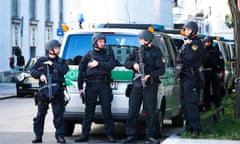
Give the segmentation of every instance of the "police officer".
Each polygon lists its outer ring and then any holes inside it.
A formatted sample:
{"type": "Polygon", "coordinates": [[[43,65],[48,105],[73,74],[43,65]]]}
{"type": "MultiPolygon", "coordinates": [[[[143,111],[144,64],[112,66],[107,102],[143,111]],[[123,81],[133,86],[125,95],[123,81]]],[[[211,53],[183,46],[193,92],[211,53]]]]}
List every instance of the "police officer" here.
{"type": "Polygon", "coordinates": [[[186,39],[180,51],[180,55],[183,66],[180,74],[177,80],[180,81],[180,96],[182,108],[186,121],[186,128],[185,126],[186,131],[190,132],[192,136],[198,136],[200,132],[201,128],[200,123],[200,115],[198,107],[200,92],[200,77],[199,68],[201,64],[201,61],[204,50],[202,42],[199,38],[197,34],[198,30],[198,27],[196,23],[192,21],[189,21],[185,26],[185,33],[186,39]]]}
{"type": "Polygon", "coordinates": [[[210,109],[211,107],[211,101],[212,99],[216,107],[220,107],[221,103],[221,97],[219,89],[220,89],[220,80],[223,76],[224,72],[224,61],[222,56],[218,48],[213,46],[213,41],[211,37],[205,37],[203,41],[204,43],[205,49],[203,66],[204,68],[204,79],[205,83],[204,96],[204,106],[206,111],[210,109]],[[213,95],[213,99],[211,98],[210,89],[212,86],[213,95]]]}
{"type": "Polygon", "coordinates": [[[36,137],[33,139],[32,143],[41,143],[44,129],[44,124],[45,118],[48,108],[49,103],[51,103],[52,108],[53,112],[53,120],[55,128],[56,128],[55,137],[56,138],[58,143],[65,143],[64,134],[64,126],[63,113],[65,108],[64,104],[65,102],[64,89],[63,85],[65,80],[64,78],[64,74],[66,74],[69,69],[67,65],[63,62],[65,61],[59,57],[58,57],[60,45],[61,45],[59,41],[55,40],[50,40],[45,45],[48,55],[47,57],[41,57],[38,59],[36,63],[31,70],[31,74],[34,78],[39,79],[39,85],[40,87],[39,92],[37,97],[38,103],[38,110],[37,115],[34,119],[33,124],[33,129],[36,137]],[[51,77],[52,84],[48,82],[50,77],[48,76],[52,76],[51,77]],[[51,89],[47,88],[50,85],[51,89]],[[49,93],[52,93],[52,96],[49,95],[49,93]]]}
{"type": "Polygon", "coordinates": [[[133,86],[129,99],[129,104],[128,117],[126,127],[126,131],[127,137],[121,141],[124,143],[129,143],[137,141],[137,132],[136,128],[141,104],[143,101],[144,108],[146,112],[146,130],[145,128],[146,139],[148,143],[159,143],[154,134],[154,127],[155,129],[154,120],[154,114],[156,107],[158,84],[160,83],[159,76],[165,73],[165,67],[162,61],[162,54],[159,47],[152,45],[153,34],[147,30],[142,30],[138,36],[141,47],[139,49],[135,49],[127,58],[125,62],[125,66],[129,69],[131,69],[134,71],[133,86]]]}
{"type": "Polygon", "coordinates": [[[111,76],[111,71],[114,67],[116,65],[116,61],[114,57],[113,51],[109,49],[105,49],[106,37],[101,33],[94,33],[92,37],[93,50],[88,52],[81,60],[79,66],[78,87],[80,91],[81,96],[84,92],[86,96],[86,102],[85,115],[84,120],[82,126],[82,135],[75,140],[75,142],[83,142],[89,140],[89,134],[95,111],[95,109],[98,97],[99,97],[100,103],[102,107],[102,111],[104,116],[105,129],[107,133],[107,137],[108,141],[113,143],[116,141],[114,137],[115,133],[115,128],[112,117],[111,107],[111,103],[113,98],[112,91],[110,86],[111,76]],[[86,83],[85,93],[83,87],[84,79],[86,83]]]}

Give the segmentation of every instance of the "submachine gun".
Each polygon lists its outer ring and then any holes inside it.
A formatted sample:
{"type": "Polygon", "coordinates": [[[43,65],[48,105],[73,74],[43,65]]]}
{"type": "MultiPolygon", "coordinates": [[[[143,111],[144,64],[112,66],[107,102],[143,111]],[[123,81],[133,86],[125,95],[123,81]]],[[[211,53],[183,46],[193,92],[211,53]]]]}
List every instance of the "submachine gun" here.
{"type": "Polygon", "coordinates": [[[141,79],[142,87],[145,88],[146,87],[146,83],[144,79],[145,75],[145,70],[144,69],[145,65],[143,61],[143,53],[144,55],[143,51],[144,53],[142,46],[140,49],[139,47],[138,53],[139,57],[139,61],[140,73],[136,73],[134,79],[134,80],[140,77],[141,79]]]}
{"type": "Polygon", "coordinates": [[[175,78],[176,80],[180,78],[180,73],[181,73],[183,68],[183,64],[181,54],[184,49],[184,46],[182,46],[179,51],[176,58],[175,74],[175,78]]]}
{"type": "Polygon", "coordinates": [[[47,84],[44,85],[38,89],[39,92],[46,88],[48,89],[48,96],[50,100],[53,98],[54,98],[53,93],[51,92],[53,92],[52,88],[55,86],[57,86],[57,83],[52,83],[52,74],[51,74],[49,69],[49,65],[47,63],[47,84]]]}

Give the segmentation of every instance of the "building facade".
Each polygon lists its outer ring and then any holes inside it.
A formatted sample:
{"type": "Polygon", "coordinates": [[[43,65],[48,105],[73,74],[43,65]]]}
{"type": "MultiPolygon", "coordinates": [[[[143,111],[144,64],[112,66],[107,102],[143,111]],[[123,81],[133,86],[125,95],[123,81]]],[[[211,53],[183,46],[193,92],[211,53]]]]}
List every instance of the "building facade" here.
{"type": "Polygon", "coordinates": [[[231,14],[229,7],[228,0],[197,0],[193,1],[185,0],[174,0],[173,9],[173,19],[174,27],[177,28],[182,28],[188,21],[192,20],[197,22],[199,26],[199,31],[201,34],[217,36],[221,36],[226,38],[229,39],[233,39],[233,29],[228,27],[226,24],[226,17],[230,16],[231,14]]]}
{"type": "Polygon", "coordinates": [[[0,26],[3,28],[0,34],[1,39],[0,40],[1,49],[0,58],[0,65],[1,71],[10,71],[9,63],[9,59],[14,53],[14,49],[20,48],[24,57],[26,62],[30,57],[45,55],[45,51],[44,46],[45,42],[53,38],[59,39],[56,34],[56,29],[60,27],[63,23],[63,0],[1,0],[2,6],[0,9],[0,12],[3,14],[2,21],[0,21],[0,26]]]}
{"type": "Polygon", "coordinates": [[[17,48],[21,49],[26,61],[31,57],[45,55],[45,51],[44,46],[45,42],[51,39],[57,39],[61,40],[62,36],[57,36],[57,29],[61,28],[62,25],[67,25],[71,29],[79,28],[80,20],[83,28],[92,28],[95,24],[102,23],[144,23],[161,24],[169,28],[182,28],[185,23],[190,20],[197,21],[200,27],[198,31],[202,34],[224,36],[230,39],[233,39],[233,30],[228,28],[225,23],[225,16],[231,14],[226,0],[195,0],[193,1],[185,0],[107,0],[0,0],[3,5],[0,9],[0,11],[3,15],[2,21],[0,21],[0,27],[3,28],[0,34],[1,39],[0,40],[1,51],[0,58],[0,72],[11,70],[9,66],[9,59],[13,54],[14,49],[17,48]]]}
{"type": "Polygon", "coordinates": [[[84,19],[83,28],[89,28],[94,27],[95,24],[104,23],[138,23],[142,24],[144,23],[155,24],[159,24],[163,25],[167,27],[173,27],[172,1],[170,0],[116,0],[69,0],[65,8],[66,12],[66,17],[65,15],[66,21],[68,26],[72,29],[78,28],[78,22],[81,18],[79,17],[82,15],[84,19]]]}

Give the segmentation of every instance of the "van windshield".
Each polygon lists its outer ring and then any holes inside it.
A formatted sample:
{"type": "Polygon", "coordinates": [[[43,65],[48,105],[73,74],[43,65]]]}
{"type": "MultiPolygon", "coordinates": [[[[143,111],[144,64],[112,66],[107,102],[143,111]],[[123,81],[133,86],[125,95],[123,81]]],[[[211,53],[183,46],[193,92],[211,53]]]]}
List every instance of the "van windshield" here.
{"type": "MultiPolygon", "coordinates": [[[[92,40],[92,34],[78,34],[74,35],[69,36],[63,51],[62,58],[66,60],[68,64],[78,65],[78,64],[81,59],[81,57],[85,55],[88,51],[92,49],[92,43],[91,38],[92,40]]],[[[127,56],[131,53],[133,49],[138,47],[140,46],[139,44],[137,35],[116,34],[115,34],[110,33],[112,34],[105,34],[106,38],[106,47],[112,49],[114,53],[115,57],[119,62],[121,64],[123,64],[127,56]]]]}

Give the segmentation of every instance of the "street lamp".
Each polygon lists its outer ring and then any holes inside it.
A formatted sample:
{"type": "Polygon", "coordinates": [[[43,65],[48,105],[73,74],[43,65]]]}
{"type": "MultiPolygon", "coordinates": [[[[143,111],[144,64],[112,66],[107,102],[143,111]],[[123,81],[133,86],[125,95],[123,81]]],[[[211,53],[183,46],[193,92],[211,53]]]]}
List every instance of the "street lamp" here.
{"type": "Polygon", "coordinates": [[[82,23],[84,22],[84,18],[82,13],[81,15],[80,13],[78,21],[79,23],[79,28],[82,29],[82,23]]]}

